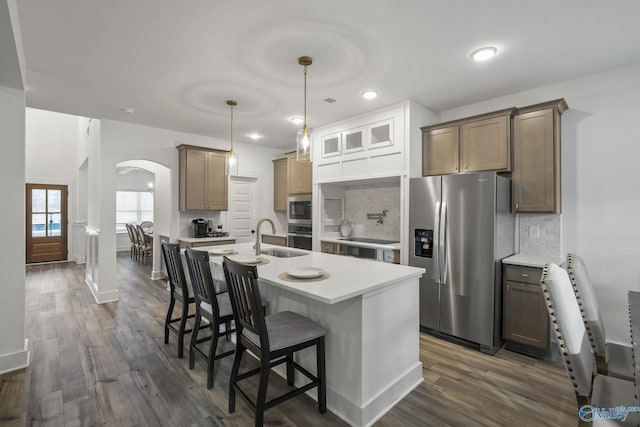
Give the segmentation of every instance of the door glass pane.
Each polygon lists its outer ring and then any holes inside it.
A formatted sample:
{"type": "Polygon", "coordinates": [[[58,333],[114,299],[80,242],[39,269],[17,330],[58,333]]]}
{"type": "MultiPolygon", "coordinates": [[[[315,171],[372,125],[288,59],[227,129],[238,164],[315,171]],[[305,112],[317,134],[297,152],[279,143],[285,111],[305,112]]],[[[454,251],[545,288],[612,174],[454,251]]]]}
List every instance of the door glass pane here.
{"type": "Polygon", "coordinates": [[[61,236],[61,215],[59,214],[49,214],[48,226],[48,230],[47,235],[50,236],[61,236]]]}
{"type": "Polygon", "coordinates": [[[46,190],[32,189],[32,212],[46,212],[46,190]]]}
{"type": "Polygon", "coordinates": [[[53,212],[61,212],[61,190],[48,190],[48,211],[53,212]]]}
{"type": "Polygon", "coordinates": [[[32,237],[45,237],[46,233],[46,223],[45,225],[46,218],[46,214],[32,214],[32,237]]]}

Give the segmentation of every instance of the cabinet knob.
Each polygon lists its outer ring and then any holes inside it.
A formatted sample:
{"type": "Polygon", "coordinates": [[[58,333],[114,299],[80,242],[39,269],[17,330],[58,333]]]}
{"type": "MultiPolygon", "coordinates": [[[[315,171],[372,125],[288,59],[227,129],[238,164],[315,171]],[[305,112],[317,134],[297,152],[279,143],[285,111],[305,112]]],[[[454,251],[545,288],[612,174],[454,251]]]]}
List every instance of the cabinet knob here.
{"type": "Polygon", "coordinates": [[[525,273],[522,273],[521,276],[524,277],[529,277],[529,275],[525,273]]]}
{"type": "Polygon", "coordinates": [[[518,211],[519,205],[517,202],[515,205],[515,210],[518,211]]]}

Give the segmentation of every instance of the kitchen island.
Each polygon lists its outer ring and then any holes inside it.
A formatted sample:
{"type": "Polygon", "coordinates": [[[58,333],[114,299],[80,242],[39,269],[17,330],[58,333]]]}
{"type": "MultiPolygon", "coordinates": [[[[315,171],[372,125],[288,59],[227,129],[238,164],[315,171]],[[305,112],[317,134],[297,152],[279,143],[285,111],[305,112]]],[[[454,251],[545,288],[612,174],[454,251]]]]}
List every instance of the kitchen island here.
{"type": "MultiPolygon", "coordinates": [[[[370,425],[422,381],[422,364],[419,359],[419,295],[418,282],[425,269],[295,249],[287,250],[305,255],[287,258],[263,255],[267,263],[258,265],[261,295],[268,304],[268,313],[290,310],[314,320],[326,329],[327,405],[330,410],[352,425],[361,426],[370,425]],[[292,281],[284,279],[282,273],[302,267],[317,267],[326,271],[329,276],[321,280],[292,281]]],[[[297,353],[297,361],[315,373],[315,350],[308,350],[297,353]]],[[[240,255],[251,255],[251,243],[197,249],[218,251],[223,248],[234,249],[240,255]]],[[[210,254],[212,269],[215,278],[222,278],[222,256],[210,254]]],[[[262,245],[263,249],[276,248],[282,250],[279,246],[262,245]]],[[[315,398],[315,389],[308,393],[315,398]]]]}

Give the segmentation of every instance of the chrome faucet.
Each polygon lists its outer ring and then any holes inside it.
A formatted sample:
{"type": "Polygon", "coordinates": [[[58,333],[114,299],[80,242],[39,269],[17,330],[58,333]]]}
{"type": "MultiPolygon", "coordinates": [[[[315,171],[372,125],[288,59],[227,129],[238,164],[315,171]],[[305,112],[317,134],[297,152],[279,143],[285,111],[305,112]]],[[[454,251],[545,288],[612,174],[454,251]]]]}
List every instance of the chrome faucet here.
{"type": "Polygon", "coordinates": [[[270,223],[272,228],[272,233],[275,234],[276,232],[276,228],[274,222],[269,218],[264,217],[260,219],[257,224],[256,231],[256,236],[255,253],[257,255],[261,255],[260,242],[261,239],[260,230],[262,223],[266,221],[270,223]]]}

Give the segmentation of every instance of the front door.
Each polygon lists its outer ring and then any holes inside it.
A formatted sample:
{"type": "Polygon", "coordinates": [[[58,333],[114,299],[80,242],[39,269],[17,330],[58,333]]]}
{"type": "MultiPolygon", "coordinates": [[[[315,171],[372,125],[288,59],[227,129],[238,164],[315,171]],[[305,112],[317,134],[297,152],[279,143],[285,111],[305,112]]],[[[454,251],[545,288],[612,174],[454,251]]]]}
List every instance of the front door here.
{"type": "Polygon", "coordinates": [[[67,260],[67,185],[26,184],[26,257],[27,263],[34,263],[67,260]]]}

